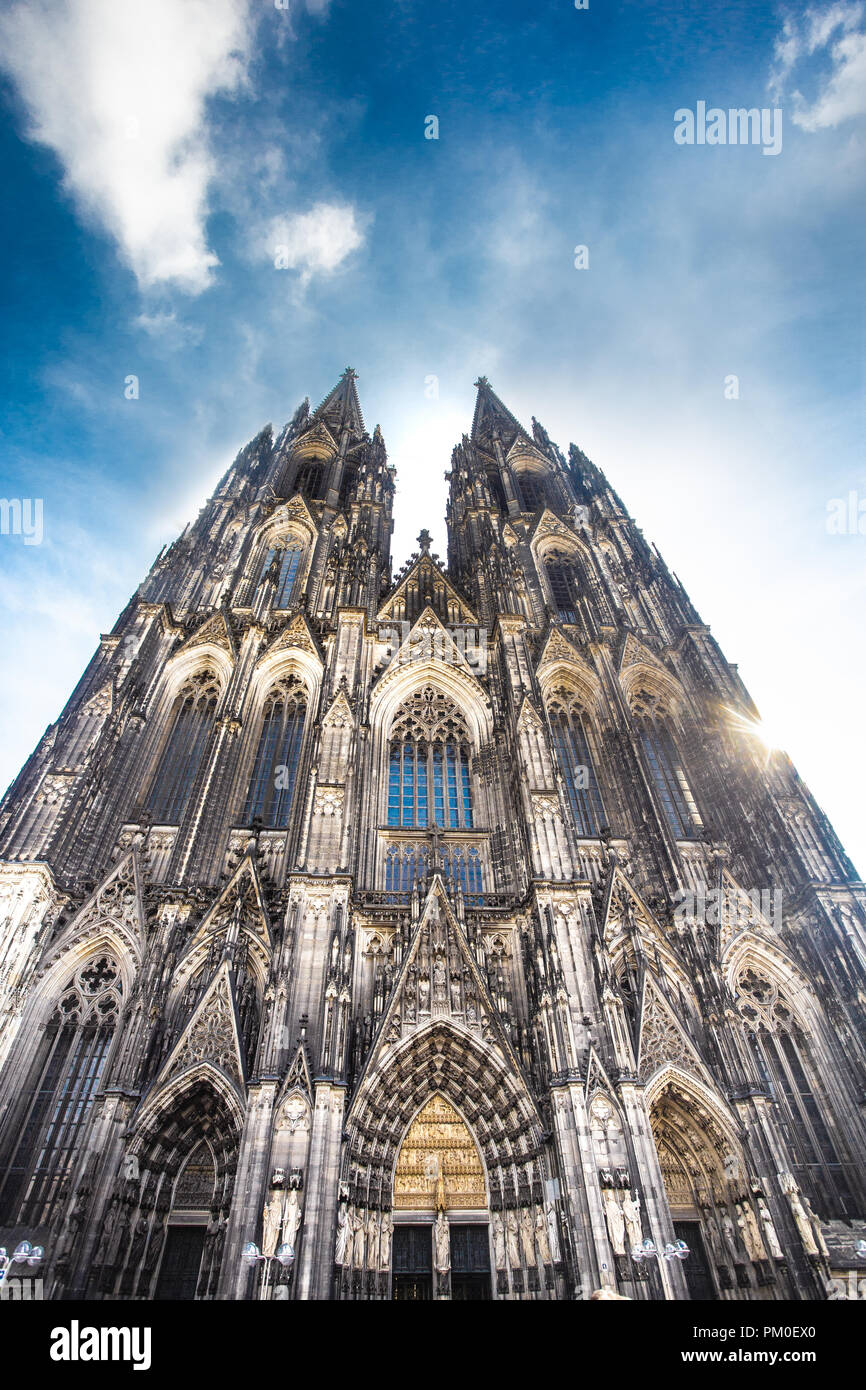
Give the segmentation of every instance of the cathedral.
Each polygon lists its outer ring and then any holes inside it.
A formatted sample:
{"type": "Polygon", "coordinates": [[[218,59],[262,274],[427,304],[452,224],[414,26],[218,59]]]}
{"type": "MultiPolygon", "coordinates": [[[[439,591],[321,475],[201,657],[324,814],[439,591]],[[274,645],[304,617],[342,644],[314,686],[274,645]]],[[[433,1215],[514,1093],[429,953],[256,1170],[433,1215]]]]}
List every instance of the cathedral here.
{"type": "Polygon", "coordinates": [[[368,433],[351,368],[315,410],[305,401],[276,436],[268,426],[241,451],[194,522],[160,554],[0,805],[0,1243],[41,1245],[44,1298],[102,1300],[812,1300],[847,1294],[866,1270],[865,1054],[866,892],[829,823],[787,757],[763,746],[753,702],[679,583],[602,473],[576,445],[565,456],[535,419],[527,430],[481,378],[471,425],[450,456],[446,560],[433,553],[427,531],[398,573],[389,558],[396,473],[379,427],[368,433]]]}

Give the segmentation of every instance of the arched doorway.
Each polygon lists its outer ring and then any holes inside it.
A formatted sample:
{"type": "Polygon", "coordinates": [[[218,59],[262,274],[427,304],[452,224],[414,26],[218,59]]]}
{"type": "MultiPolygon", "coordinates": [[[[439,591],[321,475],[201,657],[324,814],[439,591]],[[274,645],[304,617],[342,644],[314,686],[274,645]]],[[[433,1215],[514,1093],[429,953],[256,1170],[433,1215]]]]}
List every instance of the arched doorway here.
{"type": "Polygon", "coordinates": [[[435,1296],[461,1301],[491,1299],[491,1268],[487,1186],[483,1164],[470,1129],[449,1100],[438,1092],[423,1105],[408,1127],[396,1161],[393,1188],[393,1234],[392,1299],[400,1301],[425,1301],[435,1296]]]}
{"type": "Polygon", "coordinates": [[[202,1140],[191,1152],[175,1182],[171,1208],[166,1223],[166,1236],[154,1296],[158,1300],[190,1300],[196,1297],[201,1272],[210,1215],[216,1184],[216,1167],[213,1155],[206,1140],[202,1140]]]}
{"type": "Polygon", "coordinates": [[[207,1300],[216,1297],[226,1226],[231,1204],[243,1110],[228,1079],[210,1064],[199,1064],[172,1080],[144,1105],[127,1152],[138,1161],[137,1205],[129,1212],[124,1178],[120,1175],[103,1220],[102,1235],[94,1257],[91,1279],[108,1297],[207,1300]]]}
{"type": "MultiPolygon", "coordinates": [[[[379,1063],[364,1076],[349,1112],[338,1205],[335,1262],[335,1296],[344,1299],[391,1299],[394,1273],[418,1274],[416,1297],[524,1299],[556,1298],[558,1272],[563,1270],[559,1215],[547,1191],[543,1129],[530,1096],[505,1044],[476,1036],[467,1026],[438,1020],[398,1042],[396,1022],[386,1032],[379,1063]],[[445,1269],[457,1279],[437,1280],[435,1226],[440,1211],[449,1223],[445,1269]],[[397,1236],[414,1268],[398,1270],[394,1236],[401,1226],[427,1227],[428,1236],[397,1236]],[[439,1162],[424,1169],[430,1154],[439,1162]]],[[[440,1221],[440,1252],[446,1251],[440,1221]]]]}
{"type": "Polygon", "coordinates": [[[761,1243],[750,1195],[743,1156],[732,1133],[726,1130],[710,1103],[679,1076],[666,1079],[650,1102],[650,1119],[676,1239],[684,1240],[690,1252],[682,1266],[691,1299],[711,1301],[738,1289],[753,1290],[750,1267],[758,1284],[766,1282],[764,1263],[755,1256],[767,1252],[750,1247],[754,1238],[761,1243]]]}

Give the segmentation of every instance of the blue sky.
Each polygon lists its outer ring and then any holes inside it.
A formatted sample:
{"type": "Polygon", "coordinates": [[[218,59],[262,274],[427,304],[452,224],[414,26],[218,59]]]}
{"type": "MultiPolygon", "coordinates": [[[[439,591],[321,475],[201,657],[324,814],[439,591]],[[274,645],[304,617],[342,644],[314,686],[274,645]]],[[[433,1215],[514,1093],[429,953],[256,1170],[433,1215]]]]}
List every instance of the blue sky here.
{"type": "Polygon", "coordinates": [[[44,542],[0,535],[2,782],[9,780],[71,691],[101,631],[108,630],[160,547],[193,516],[232,456],[267,421],[282,425],[306,393],[317,404],[347,365],[355,366],[368,427],[380,422],[399,477],[394,560],[401,563],[424,524],[444,554],[444,477],[452,445],[471,422],[474,378],[483,373],[522,420],[536,414],[563,448],[573,439],[599,464],[682,580],[861,867],[866,861],[863,616],[865,535],[827,533],[828,503],[853,491],[866,502],[863,449],[866,10],[862,2],[822,5],[591,3],[579,12],[569,0],[360,3],[334,0],[79,0],[6,4],[0,22],[4,214],[0,228],[2,497],[43,498],[44,542]],[[675,145],[674,111],[698,105],[781,109],[783,150],[770,158],[757,146],[675,145]],[[589,247],[589,268],[575,269],[575,246],[589,247]],[[439,139],[424,139],[427,116],[439,118],[439,139]],[[124,398],[127,376],[139,378],[139,399],[124,398]],[[725,379],[738,377],[739,398],[725,399],[725,379]]]}

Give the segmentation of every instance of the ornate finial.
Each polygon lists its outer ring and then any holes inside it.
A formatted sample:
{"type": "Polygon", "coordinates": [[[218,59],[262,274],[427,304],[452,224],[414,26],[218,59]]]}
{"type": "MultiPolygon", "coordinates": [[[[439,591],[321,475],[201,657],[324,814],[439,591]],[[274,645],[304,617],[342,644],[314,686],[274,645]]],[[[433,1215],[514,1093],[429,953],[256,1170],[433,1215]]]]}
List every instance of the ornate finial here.
{"type": "Polygon", "coordinates": [[[432,538],[428,530],[425,527],[418,535],[417,540],[423,554],[429,554],[432,538]]]}
{"type": "Polygon", "coordinates": [[[487,377],[482,375],[474,382],[474,386],[479,389],[489,387],[489,381],[487,377]]]}
{"type": "Polygon", "coordinates": [[[348,378],[352,380],[356,380],[358,375],[355,370],[351,367],[347,367],[343,374],[344,378],[348,378]]]}

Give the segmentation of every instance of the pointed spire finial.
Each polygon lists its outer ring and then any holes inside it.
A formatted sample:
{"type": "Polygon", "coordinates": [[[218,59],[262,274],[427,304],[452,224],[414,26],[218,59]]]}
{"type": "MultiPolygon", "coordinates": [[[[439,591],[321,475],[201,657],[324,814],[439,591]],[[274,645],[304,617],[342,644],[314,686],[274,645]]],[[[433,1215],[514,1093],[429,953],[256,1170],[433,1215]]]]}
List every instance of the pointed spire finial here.
{"type": "Polygon", "coordinates": [[[417,540],[423,554],[429,554],[431,543],[432,545],[432,537],[426,528],[419,533],[417,540]]]}

